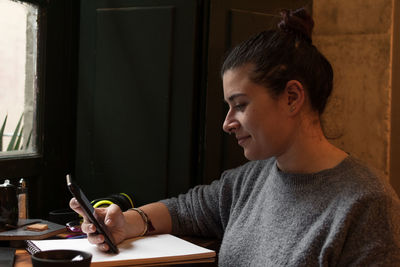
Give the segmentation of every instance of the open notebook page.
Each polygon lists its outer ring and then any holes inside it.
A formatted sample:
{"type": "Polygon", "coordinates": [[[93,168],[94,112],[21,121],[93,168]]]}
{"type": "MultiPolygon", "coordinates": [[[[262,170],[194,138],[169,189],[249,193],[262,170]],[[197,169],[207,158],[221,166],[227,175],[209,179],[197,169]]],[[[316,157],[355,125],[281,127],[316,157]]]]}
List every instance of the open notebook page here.
{"type": "Polygon", "coordinates": [[[211,250],[201,247],[169,234],[156,235],[130,239],[125,241],[118,245],[119,254],[112,254],[101,252],[96,246],[89,243],[87,239],[39,240],[30,240],[39,250],[70,249],[80,250],[92,253],[93,256],[92,261],[92,266],[109,266],[130,264],[131,265],[139,264],[162,263],[166,263],[204,259],[209,259],[215,257],[215,252],[211,250]]]}

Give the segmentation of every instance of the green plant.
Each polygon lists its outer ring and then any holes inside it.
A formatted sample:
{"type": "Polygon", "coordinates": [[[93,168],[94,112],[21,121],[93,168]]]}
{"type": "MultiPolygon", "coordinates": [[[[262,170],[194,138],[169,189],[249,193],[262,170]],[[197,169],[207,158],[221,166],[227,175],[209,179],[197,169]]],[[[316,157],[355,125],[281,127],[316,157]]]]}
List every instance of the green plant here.
{"type": "MultiPolygon", "coordinates": [[[[29,146],[29,145],[31,138],[32,131],[30,131],[25,147],[22,143],[21,145],[23,133],[23,127],[21,127],[22,117],[23,119],[23,114],[21,114],[21,116],[14,131],[6,151],[19,150],[21,150],[29,146]]],[[[8,114],[7,114],[0,129],[0,151],[3,151],[3,140],[4,132],[6,124],[8,118],[8,114]]]]}
{"type": "Polygon", "coordinates": [[[0,151],[2,151],[3,143],[3,137],[4,131],[8,116],[8,113],[5,118],[2,126],[0,130],[0,151]]]}

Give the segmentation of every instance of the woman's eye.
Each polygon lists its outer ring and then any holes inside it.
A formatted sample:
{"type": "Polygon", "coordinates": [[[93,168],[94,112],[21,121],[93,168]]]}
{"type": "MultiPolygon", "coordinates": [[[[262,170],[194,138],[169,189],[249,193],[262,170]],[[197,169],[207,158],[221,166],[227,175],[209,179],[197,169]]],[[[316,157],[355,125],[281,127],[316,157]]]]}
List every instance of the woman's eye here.
{"type": "Polygon", "coordinates": [[[234,109],[240,111],[244,109],[246,105],[247,104],[238,104],[234,106],[234,109]]]}

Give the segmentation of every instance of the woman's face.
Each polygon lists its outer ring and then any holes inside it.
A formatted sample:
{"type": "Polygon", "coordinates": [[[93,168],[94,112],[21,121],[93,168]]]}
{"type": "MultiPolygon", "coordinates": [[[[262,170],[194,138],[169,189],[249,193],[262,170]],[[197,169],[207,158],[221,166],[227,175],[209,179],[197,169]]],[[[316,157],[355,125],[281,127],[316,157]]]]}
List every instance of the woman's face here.
{"type": "Polygon", "coordinates": [[[284,93],[282,96],[272,97],[266,88],[260,85],[253,83],[249,78],[248,74],[252,65],[245,65],[245,66],[226,71],[223,77],[224,98],[230,107],[223,124],[223,131],[235,134],[238,143],[244,150],[244,154],[247,159],[252,160],[264,159],[273,156],[277,157],[284,153],[290,144],[292,128],[290,121],[290,117],[286,113],[288,104],[284,93]]]}

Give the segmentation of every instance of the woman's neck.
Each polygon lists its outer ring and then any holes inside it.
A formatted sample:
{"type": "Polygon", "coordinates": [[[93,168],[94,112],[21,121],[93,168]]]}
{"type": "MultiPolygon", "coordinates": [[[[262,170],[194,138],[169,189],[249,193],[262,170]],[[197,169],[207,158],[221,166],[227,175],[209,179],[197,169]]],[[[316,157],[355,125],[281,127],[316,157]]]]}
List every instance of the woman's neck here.
{"type": "Polygon", "coordinates": [[[302,124],[301,128],[293,138],[293,140],[285,152],[277,156],[278,167],[283,171],[293,173],[313,173],[332,168],[336,166],[348,156],[347,153],[331,144],[324,135],[320,125],[319,118],[318,121],[314,120],[306,125],[302,124]]]}

